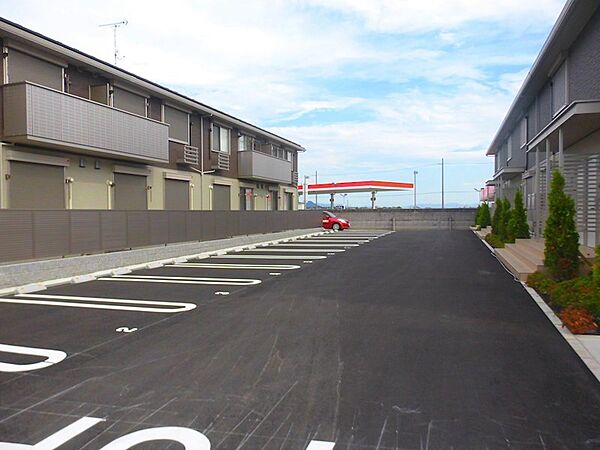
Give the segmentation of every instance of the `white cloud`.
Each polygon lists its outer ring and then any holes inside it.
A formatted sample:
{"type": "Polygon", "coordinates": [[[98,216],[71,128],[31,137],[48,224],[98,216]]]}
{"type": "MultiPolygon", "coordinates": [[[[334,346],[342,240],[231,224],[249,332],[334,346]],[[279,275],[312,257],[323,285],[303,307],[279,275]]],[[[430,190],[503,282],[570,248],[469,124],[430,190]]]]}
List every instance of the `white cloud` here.
{"type": "MultiPolygon", "coordinates": [[[[484,0],[429,0],[425,1],[403,0],[311,0],[312,4],[324,8],[355,16],[364,22],[369,29],[377,31],[406,33],[453,29],[468,23],[477,21],[488,22],[504,22],[518,26],[517,22],[532,15],[536,16],[542,24],[557,17],[558,13],[564,4],[564,0],[539,0],[535,1],[513,0],[503,0],[499,2],[484,0]]],[[[530,22],[535,26],[535,21],[530,22]]]]}

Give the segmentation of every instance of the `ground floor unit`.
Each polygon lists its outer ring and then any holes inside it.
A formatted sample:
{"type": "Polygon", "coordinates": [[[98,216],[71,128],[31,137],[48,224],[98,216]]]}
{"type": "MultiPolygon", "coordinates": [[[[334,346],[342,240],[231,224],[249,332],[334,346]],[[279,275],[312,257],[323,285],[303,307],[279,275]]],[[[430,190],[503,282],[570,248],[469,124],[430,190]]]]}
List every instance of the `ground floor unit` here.
{"type": "MultiPolygon", "coordinates": [[[[600,130],[594,129],[577,140],[575,134],[585,133],[585,129],[578,127],[576,133],[565,126],[534,141],[527,153],[527,164],[525,168],[506,168],[498,173],[493,181],[496,198],[507,198],[513,203],[515,194],[519,189],[523,194],[530,227],[535,237],[542,237],[546,220],[548,216],[548,198],[553,170],[560,170],[565,179],[565,191],[574,199],[576,210],[576,224],[582,246],[596,247],[600,242],[600,130]]],[[[586,118],[597,128],[600,124],[600,118],[594,119],[586,118]]]]}
{"type": "Polygon", "coordinates": [[[0,143],[0,208],[23,209],[107,209],[130,210],[162,209],[175,210],[296,210],[298,203],[297,188],[293,185],[278,184],[220,176],[218,170],[202,171],[186,166],[179,167],[144,164],[32,147],[0,143]]]}

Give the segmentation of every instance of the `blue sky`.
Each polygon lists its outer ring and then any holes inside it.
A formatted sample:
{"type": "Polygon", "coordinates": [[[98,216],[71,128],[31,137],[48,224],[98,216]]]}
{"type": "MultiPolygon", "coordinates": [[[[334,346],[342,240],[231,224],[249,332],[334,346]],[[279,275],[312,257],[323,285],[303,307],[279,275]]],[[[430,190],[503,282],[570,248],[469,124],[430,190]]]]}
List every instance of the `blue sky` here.
{"type": "MultiPolygon", "coordinates": [[[[478,201],[476,191],[492,175],[493,163],[484,153],[563,6],[564,0],[430,0],[418,2],[410,0],[365,0],[171,1],[168,9],[149,7],[149,2],[108,0],[100,10],[95,2],[72,2],[66,9],[44,1],[0,1],[3,16],[110,62],[112,53],[112,31],[97,25],[127,19],[130,23],[119,31],[120,66],[296,141],[309,149],[300,159],[300,175],[319,173],[319,182],[375,179],[412,182],[413,170],[418,170],[418,203],[431,205],[440,204],[440,159],[446,160],[446,203],[470,206],[478,201]]],[[[412,193],[381,193],[377,204],[384,206],[411,206],[412,193]]],[[[354,206],[368,205],[369,195],[354,194],[349,201],[354,206]]]]}

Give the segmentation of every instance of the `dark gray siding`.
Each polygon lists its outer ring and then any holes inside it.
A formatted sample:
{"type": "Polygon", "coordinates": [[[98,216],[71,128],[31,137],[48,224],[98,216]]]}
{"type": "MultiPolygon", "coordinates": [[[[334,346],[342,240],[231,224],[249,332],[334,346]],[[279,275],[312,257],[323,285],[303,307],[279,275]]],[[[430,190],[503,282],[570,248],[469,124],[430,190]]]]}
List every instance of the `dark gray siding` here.
{"type": "Polygon", "coordinates": [[[508,161],[508,166],[513,167],[524,167],[526,155],[525,154],[525,149],[521,150],[520,145],[521,129],[520,122],[515,128],[512,133],[512,157],[509,163],[508,161]]]}
{"type": "Polygon", "coordinates": [[[527,141],[531,140],[538,132],[537,126],[536,107],[535,100],[529,107],[527,113],[528,120],[527,125],[528,129],[527,134],[527,141]]]}
{"type": "Polygon", "coordinates": [[[540,92],[538,99],[538,132],[542,130],[552,119],[552,91],[550,82],[548,82],[540,92]]]}
{"type": "Polygon", "coordinates": [[[569,102],[577,100],[596,99],[600,99],[600,9],[598,9],[592,18],[588,23],[570,50],[568,65],[569,102]]]}

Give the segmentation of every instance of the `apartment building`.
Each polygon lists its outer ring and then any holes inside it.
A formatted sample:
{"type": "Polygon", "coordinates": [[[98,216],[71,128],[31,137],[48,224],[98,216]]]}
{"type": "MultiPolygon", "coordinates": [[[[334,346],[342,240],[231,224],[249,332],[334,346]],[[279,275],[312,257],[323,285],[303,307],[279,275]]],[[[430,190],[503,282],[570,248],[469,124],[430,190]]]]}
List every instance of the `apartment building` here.
{"type": "Polygon", "coordinates": [[[495,172],[492,182],[496,189],[496,197],[512,199],[519,188],[524,194],[530,224],[536,236],[542,236],[544,224],[548,213],[548,190],[553,170],[558,168],[566,178],[566,191],[575,199],[577,213],[576,220],[582,245],[594,246],[600,242],[599,222],[600,182],[600,2],[585,0],[569,0],[566,4],[487,151],[495,160],[495,172]]]}
{"type": "Polygon", "coordinates": [[[23,209],[107,209],[134,210],[157,209],[185,210],[297,210],[298,153],[306,150],[302,146],[49,38],[0,17],[1,76],[0,98],[0,208],[23,209]]]}

